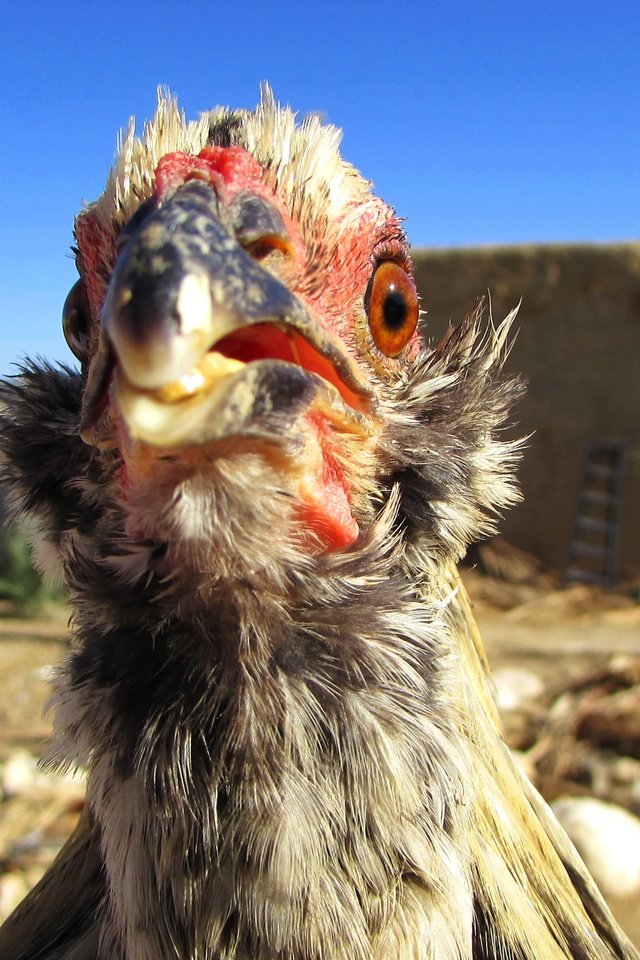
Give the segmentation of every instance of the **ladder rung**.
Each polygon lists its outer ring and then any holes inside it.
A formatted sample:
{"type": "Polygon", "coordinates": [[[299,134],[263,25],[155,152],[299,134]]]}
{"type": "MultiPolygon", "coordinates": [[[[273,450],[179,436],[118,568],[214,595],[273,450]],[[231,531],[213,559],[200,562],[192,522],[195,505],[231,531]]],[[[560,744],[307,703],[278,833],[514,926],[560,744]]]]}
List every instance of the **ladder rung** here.
{"type": "Polygon", "coordinates": [[[614,502],[615,499],[613,495],[607,492],[605,492],[596,490],[584,489],[581,495],[581,500],[590,504],[607,506],[614,502]]]}
{"type": "Polygon", "coordinates": [[[566,579],[588,583],[597,584],[606,584],[608,581],[605,575],[583,570],[583,569],[576,567],[569,567],[566,572],[566,579]]]}
{"type": "Polygon", "coordinates": [[[587,476],[591,478],[598,478],[609,479],[618,473],[618,465],[609,465],[590,463],[587,468],[586,471],[587,476]]]}
{"type": "Polygon", "coordinates": [[[611,524],[607,520],[584,515],[581,515],[576,518],[576,527],[587,530],[602,532],[607,532],[611,524]]]}
{"type": "Polygon", "coordinates": [[[590,557],[598,559],[605,557],[608,551],[605,546],[589,544],[580,541],[574,542],[571,548],[573,553],[581,556],[590,557]]]}

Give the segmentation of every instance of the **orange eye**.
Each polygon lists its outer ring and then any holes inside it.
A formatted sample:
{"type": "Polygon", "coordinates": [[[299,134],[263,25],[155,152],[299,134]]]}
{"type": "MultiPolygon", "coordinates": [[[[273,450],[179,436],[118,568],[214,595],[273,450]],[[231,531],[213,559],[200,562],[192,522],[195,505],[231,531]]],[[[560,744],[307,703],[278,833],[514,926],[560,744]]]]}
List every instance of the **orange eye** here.
{"type": "Polygon", "coordinates": [[[390,357],[398,357],[411,338],[416,328],[419,313],[417,292],[413,281],[400,265],[392,261],[383,261],[376,269],[371,282],[367,300],[369,325],[375,344],[381,352],[390,357]]]}

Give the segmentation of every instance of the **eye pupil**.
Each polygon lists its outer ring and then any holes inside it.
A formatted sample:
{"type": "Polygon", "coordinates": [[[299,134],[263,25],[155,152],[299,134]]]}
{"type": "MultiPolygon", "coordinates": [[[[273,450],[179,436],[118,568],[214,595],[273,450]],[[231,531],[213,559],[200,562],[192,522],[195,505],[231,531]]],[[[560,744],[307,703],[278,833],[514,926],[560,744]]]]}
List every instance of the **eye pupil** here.
{"type": "Polygon", "coordinates": [[[365,302],[372,340],[378,351],[387,357],[394,358],[399,357],[413,336],[417,325],[419,312],[418,297],[415,285],[409,273],[397,262],[384,260],[379,262],[374,272],[366,295],[365,302]]]}
{"type": "Polygon", "coordinates": [[[391,286],[388,292],[384,302],[383,314],[385,327],[393,331],[398,331],[403,327],[407,319],[407,305],[405,297],[402,292],[391,286]]]}

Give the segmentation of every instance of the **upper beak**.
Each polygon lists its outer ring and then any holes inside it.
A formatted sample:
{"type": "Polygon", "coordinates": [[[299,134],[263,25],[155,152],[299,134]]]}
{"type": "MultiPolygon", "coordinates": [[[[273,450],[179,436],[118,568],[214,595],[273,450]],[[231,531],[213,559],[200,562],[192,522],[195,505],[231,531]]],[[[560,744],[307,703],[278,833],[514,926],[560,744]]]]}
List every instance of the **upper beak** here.
{"type": "Polygon", "coordinates": [[[319,405],[347,429],[363,429],[370,394],[357,366],[339,342],[312,315],[305,304],[243,248],[220,212],[216,195],[209,185],[196,180],[186,183],[132,231],[113,272],[101,314],[100,345],[89,369],[82,416],[82,436],[90,443],[104,443],[104,414],[108,389],[132,437],[157,446],[170,447],[200,443],[233,434],[269,437],[280,434],[302,406],[319,405]]]}

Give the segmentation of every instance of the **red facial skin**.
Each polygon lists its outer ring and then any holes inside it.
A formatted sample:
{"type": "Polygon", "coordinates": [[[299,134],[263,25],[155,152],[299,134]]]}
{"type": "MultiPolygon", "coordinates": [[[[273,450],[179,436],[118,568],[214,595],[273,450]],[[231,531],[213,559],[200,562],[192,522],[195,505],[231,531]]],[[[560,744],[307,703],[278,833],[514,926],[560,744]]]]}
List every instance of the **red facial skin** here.
{"type": "Polygon", "coordinates": [[[165,200],[176,188],[192,179],[200,179],[212,185],[223,203],[228,202],[241,190],[250,190],[265,196],[266,192],[262,180],[262,169],[254,157],[241,147],[206,147],[196,156],[184,153],[176,152],[165,155],[160,161],[155,172],[155,186],[154,195],[159,200],[165,200]]]}
{"type": "Polygon", "coordinates": [[[321,452],[321,460],[319,468],[313,472],[303,491],[303,501],[298,514],[309,530],[313,532],[328,551],[350,546],[357,539],[359,532],[358,525],[351,511],[351,491],[343,469],[332,451],[333,439],[333,428],[325,417],[318,414],[309,414],[304,420],[314,433],[319,443],[321,452]]]}
{"type": "MultiPolygon", "coordinates": [[[[160,203],[166,201],[177,188],[190,180],[199,179],[211,184],[222,204],[227,204],[241,191],[248,190],[269,200],[279,210],[291,241],[293,256],[299,266],[292,283],[293,290],[327,328],[340,339],[355,359],[359,359],[357,347],[363,333],[354,329],[354,317],[362,314],[361,306],[376,260],[381,257],[407,262],[406,241],[396,216],[382,201],[370,196],[367,203],[345,209],[340,230],[333,229],[329,247],[325,237],[302,238],[300,229],[273,191],[264,181],[262,167],[244,148],[211,146],[203,149],[197,156],[176,152],[165,155],[156,167],[154,195],[160,203]]],[[[301,499],[299,515],[308,529],[329,551],[350,546],[358,536],[358,525],[352,514],[350,488],[343,469],[333,453],[333,429],[328,420],[318,414],[308,414],[304,422],[321,450],[318,467],[307,474],[299,492],[301,499]]],[[[106,290],[107,278],[116,258],[115,238],[90,209],[77,219],[76,236],[92,313],[97,318],[106,290]]],[[[408,345],[405,356],[415,354],[418,344],[417,332],[408,345]]],[[[125,470],[122,475],[125,486],[129,473],[125,470]]]]}

